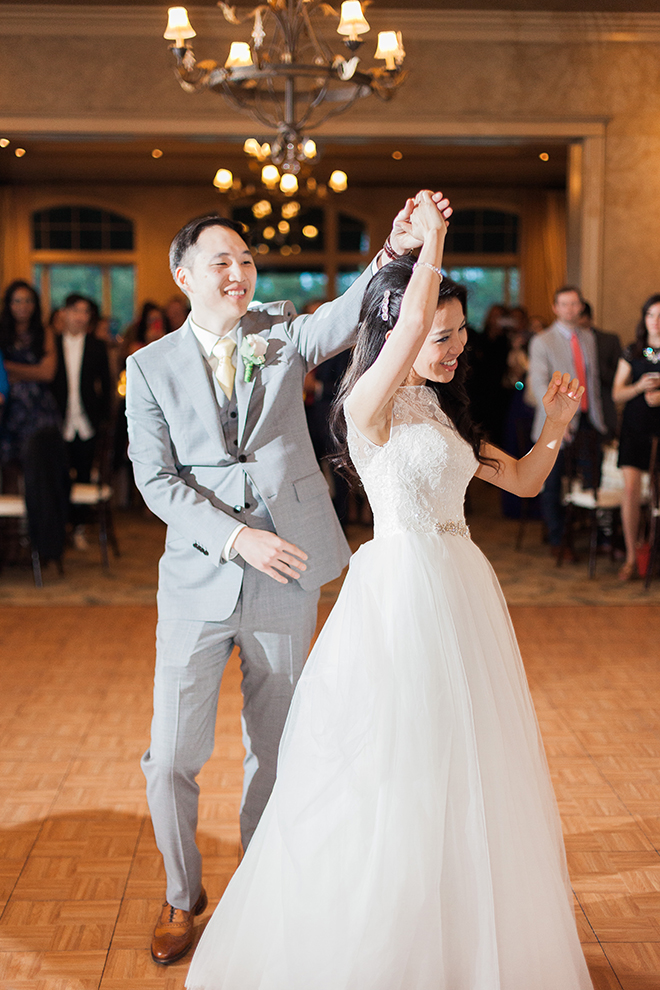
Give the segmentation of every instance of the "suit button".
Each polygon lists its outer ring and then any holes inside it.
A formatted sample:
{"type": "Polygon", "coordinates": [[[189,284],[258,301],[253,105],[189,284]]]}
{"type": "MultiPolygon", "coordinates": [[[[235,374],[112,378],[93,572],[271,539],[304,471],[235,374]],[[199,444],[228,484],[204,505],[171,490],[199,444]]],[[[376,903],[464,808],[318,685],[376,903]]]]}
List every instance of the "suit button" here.
{"type": "Polygon", "coordinates": [[[248,503],[246,503],[244,507],[247,511],[250,507],[250,504],[248,503]]]}
{"type": "Polygon", "coordinates": [[[237,415],[236,411],[232,411],[230,414],[231,419],[232,418],[236,418],[237,416],[237,415]]]}
{"type": "Polygon", "coordinates": [[[246,462],[247,460],[247,456],[243,454],[242,454],[238,456],[238,461],[242,463],[246,462]]]}
{"type": "Polygon", "coordinates": [[[235,439],[233,442],[234,445],[237,446],[238,446],[238,441],[235,439]]]}
{"type": "Polygon", "coordinates": [[[238,513],[242,511],[242,506],[240,505],[236,505],[233,507],[233,511],[236,513],[238,513]]]}

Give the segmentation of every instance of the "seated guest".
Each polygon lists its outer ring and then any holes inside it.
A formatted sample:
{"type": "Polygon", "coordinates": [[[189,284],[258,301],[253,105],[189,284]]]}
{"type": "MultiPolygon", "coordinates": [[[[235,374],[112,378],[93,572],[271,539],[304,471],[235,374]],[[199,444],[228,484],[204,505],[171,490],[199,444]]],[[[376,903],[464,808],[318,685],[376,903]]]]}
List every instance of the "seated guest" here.
{"type": "Polygon", "coordinates": [[[0,462],[4,492],[17,492],[23,467],[26,445],[31,436],[38,430],[59,427],[60,419],[56,403],[48,386],[55,374],[57,360],[53,333],[43,325],[39,298],[34,288],[23,280],[16,280],[9,285],[5,292],[0,313],[0,352],[9,381],[9,388],[0,434],[0,462]]]}
{"type": "MultiPolygon", "coordinates": [[[[62,309],[62,334],[57,339],[59,363],[57,373],[53,383],[53,390],[64,421],[63,433],[66,443],[72,477],[78,482],[89,483],[96,447],[97,434],[102,422],[109,416],[111,397],[110,378],[106,345],[93,335],[99,311],[93,301],[84,296],[75,293],[68,296],[62,309]]],[[[79,549],[87,549],[85,533],[86,512],[84,507],[72,507],[71,518],[74,528],[74,545],[79,549]]]]}
{"type": "Polygon", "coordinates": [[[9,383],[1,353],[0,356],[0,405],[4,405],[9,392],[9,383]]]}
{"type": "MultiPolygon", "coordinates": [[[[567,440],[574,438],[579,431],[594,431],[600,438],[606,431],[602,410],[598,358],[595,334],[579,325],[585,303],[578,288],[564,285],[555,292],[553,306],[555,320],[548,329],[532,336],[529,345],[529,366],[528,379],[536,404],[532,435],[534,442],[539,438],[545,417],[542,401],[549,381],[557,367],[564,368],[585,387],[579,413],[575,416],[567,433],[567,440]]],[[[564,450],[562,449],[552,470],[546,480],[541,497],[541,511],[548,530],[548,539],[553,556],[559,556],[564,526],[564,512],[561,494],[561,479],[564,472],[564,450]]]]}

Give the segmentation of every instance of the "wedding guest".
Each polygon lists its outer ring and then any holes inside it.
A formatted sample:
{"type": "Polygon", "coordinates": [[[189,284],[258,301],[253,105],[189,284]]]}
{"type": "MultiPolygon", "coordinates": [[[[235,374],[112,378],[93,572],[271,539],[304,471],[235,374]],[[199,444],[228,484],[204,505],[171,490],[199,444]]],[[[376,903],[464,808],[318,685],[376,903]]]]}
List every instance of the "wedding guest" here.
{"type": "MultiPolygon", "coordinates": [[[[111,399],[110,375],[106,345],[94,335],[99,313],[95,302],[80,294],[74,293],[68,296],[61,310],[63,332],[57,337],[58,369],[53,384],[53,390],[64,423],[63,432],[72,479],[80,483],[90,482],[100,427],[109,416],[111,399]]],[[[85,528],[89,512],[85,506],[71,506],[74,546],[81,551],[88,548],[85,528]]]]}
{"type": "Polygon", "coordinates": [[[9,383],[1,352],[0,354],[0,405],[4,405],[9,393],[9,383]]]}
{"type": "MultiPolygon", "coordinates": [[[[249,307],[256,288],[256,269],[242,225],[213,214],[191,220],[173,239],[169,262],[175,282],[191,302],[191,315],[181,329],[132,354],[127,360],[127,412],[131,457],[138,486],[149,508],[169,525],[159,573],[157,651],[151,744],[142,761],[153,825],[167,875],[167,897],[155,929],[151,949],[153,961],[168,965],[185,954],[192,944],[194,917],[205,909],[201,855],[195,841],[198,806],[197,774],[212,752],[218,692],[225,665],[235,645],[240,648],[243,673],[244,786],[240,817],[243,846],[247,847],[274,783],[279,739],[315,626],[320,585],[338,576],[350,555],[307,431],[301,386],[306,371],[349,346],[354,339],[363,294],[375,269],[418,244],[410,230],[411,199],[396,218],[384,250],[341,297],[299,317],[288,301],[249,307]]],[[[450,210],[448,201],[437,193],[437,209],[450,210]]]]}
{"type": "Polygon", "coordinates": [[[618,335],[606,332],[593,325],[592,307],[586,299],[579,325],[584,329],[591,330],[595,337],[596,341],[603,416],[607,430],[605,438],[608,442],[614,439],[618,432],[618,414],[612,395],[614,380],[622,350],[621,344],[618,335]]]}
{"type": "Polygon", "coordinates": [[[189,316],[190,309],[186,302],[185,298],[180,296],[173,296],[167,303],[164,309],[164,313],[172,331],[179,329],[189,316]]]}
{"type": "Polygon", "coordinates": [[[624,404],[621,427],[618,463],[624,478],[624,494],[622,512],[626,557],[618,576],[621,581],[628,581],[636,575],[636,551],[639,530],[642,474],[649,469],[652,436],[660,436],[660,294],[653,294],[642,306],[641,317],[636,329],[636,340],[625,349],[619,361],[612,392],[613,401],[624,404]]]}
{"type": "Polygon", "coordinates": [[[9,285],[4,294],[0,316],[0,349],[9,381],[9,393],[0,433],[0,462],[2,469],[4,492],[15,492],[19,490],[19,478],[22,472],[27,443],[32,435],[41,429],[59,428],[61,420],[49,384],[56,373],[57,361],[54,337],[51,330],[43,326],[39,296],[35,289],[24,280],[16,280],[9,285]]]}
{"type": "Polygon", "coordinates": [[[151,343],[158,340],[171,331],[170,323],[162,308],[152,302],[148,301],[143,304],[139,319],[128,328],[124,335],[124,343],[126,356],[132,354],[151,343]]]}
{"type": "MultiPolygon", "coordinates": [[[[581,327],[580,322],[585,302],[578,288],[566,285],[556,290],[553,302],[554,321],[548,329],[532,336],[530,340],[528,378],[536,406],[531,438],[538,441],[545,417],[542,400],[548,381],[556,368],[563,367],[585,387],[579,411],[567,432],[566,442],[575,437],[578,431],[591,432],[599,440],[605,435],[606,429],[602,409],[597,349],[595,336],[591,330],[581,327]]],[[[564,509],[562,500],[561,481],[564,470],[564,443],[558,457],[545,483],[541,498],[541,510],[548,532],[548,539],[552,556],[559,557],[564,529],[564,509]]]]}

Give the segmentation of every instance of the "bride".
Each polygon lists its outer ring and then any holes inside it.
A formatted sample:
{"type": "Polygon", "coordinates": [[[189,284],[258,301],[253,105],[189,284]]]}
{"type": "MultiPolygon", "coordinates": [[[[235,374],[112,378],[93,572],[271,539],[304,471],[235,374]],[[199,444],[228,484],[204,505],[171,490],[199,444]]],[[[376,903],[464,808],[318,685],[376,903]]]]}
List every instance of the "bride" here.
{"type": "Polygon", "coordinates": [[[521,496],[535,495],[553,466],[566,425],[578,408],[583,389],[566,374],[555,373],[543,400],[547,418],[539,441],[519,462],[485,442],[469,419],[465,390],[465,289],[440,275],[446,223],[428,192],[419,193],[409,223],[422,245],[418,260],[394,260],[373,277],[364,299],[358,341],[340,396],[339,424],[346,450],[367,491],[374,514],[374,539],[356,552],[338,600],[311,654],[295,695],[280,748],[276,786],[250,846],[199,943],[185,984],[191,990],[588,990],[591,984],[576,932],[559,820],[533,707],[505,602],[491,567],[471,540],[463,515],[464,489],[474,475],[521,496]]]}

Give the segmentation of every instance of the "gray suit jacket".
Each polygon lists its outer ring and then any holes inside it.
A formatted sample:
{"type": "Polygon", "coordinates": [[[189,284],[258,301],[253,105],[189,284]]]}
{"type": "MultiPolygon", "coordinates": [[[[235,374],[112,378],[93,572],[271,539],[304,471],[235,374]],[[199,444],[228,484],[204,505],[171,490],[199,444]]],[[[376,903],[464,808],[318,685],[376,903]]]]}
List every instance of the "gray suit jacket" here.
{"type": "MultiPolygon", "coordinates": [[[[569,372],[574,377],[576,373],[570,341],[560,330],[556,322],[548,328],[532,337],[529,348],[529,361],[528,382],[535,400],[536,406],[532,430],[532,438],[535,442],[539,437],[545,420],[545,412],[542,401],[554,371],[569,372]]],[[[587,390],[588,398],[588,417],[592,425],[601,433],[606,432],[602,409],[597,350],[594,334],[589,330],[577,329],[583,355],[586,359],[587,390]]]]}
{"type": "Polygon", "coordinates": [[[251,382],[245,384],[240,356],[235,381],[238,420],[238,447],[227,451],[218,406],[205,359],[188,321],[179,329],[128,358],[126,407],[129,432],[129,451],[138,487],[150,509],[168,524],[166,547],[160,563],[158,601],[160,617],[221,621],[233,613],[242,587],[244,560],[222,561],[222,551],[238,520],[233,507],[244,502],[245,474],[261,496],[278,535],[302,548],[308,555],[307,568],[298,581],[305,590],[313,590],[339,575],[350,554],[310,441],[302,397],[305,372],[353,343],[363,294],[371,276],[371,265],[341,297],[319,308],[314,314],[297,316],[291,302],[275,303],[248,311],[237,331],[238,350],[245,334],[259,334],[268,341],[265,365],[255,368],[251,382]]]}

